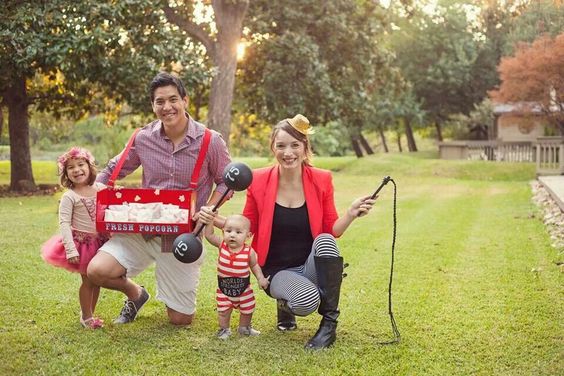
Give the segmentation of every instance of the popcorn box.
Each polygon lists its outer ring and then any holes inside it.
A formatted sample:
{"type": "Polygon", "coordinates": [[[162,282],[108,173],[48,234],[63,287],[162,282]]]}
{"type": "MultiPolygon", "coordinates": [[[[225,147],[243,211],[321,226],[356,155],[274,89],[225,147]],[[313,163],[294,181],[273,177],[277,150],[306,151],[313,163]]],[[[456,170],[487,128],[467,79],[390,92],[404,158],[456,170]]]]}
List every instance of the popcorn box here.
{"type": "Polygon", "coordinates": [[[182,233],[191,232],[193,228],[193,222],[189,219],[194,212],[195,204],[196,192],[189,190],[142,189],[130,188],[115,188],[109,187],[102,190],[97,193],[96,207],[96,227],[98,232],[127,233],[161,234],[164,235],[178,235],[182,233]],[[167,223],[145,222],[113,221],[105,221],[105,212],[109,205],[122,205],[126,203],[158,203],[177,205],[179,208],[188,210],[188,218],[186,223],[167,223]]]}
{"type": "Polygon", "coordinates": [[[97,193],[96,208],[96,227],[98,232],[125,233],[133,233],[175,235],[192,231],[194,224],[190,219],[195,212],[195,208],[199,175],[206,155],[211,138],[211,131],[206,128],[201,146],[189,184],[189,189],[184,190],[133,188],[115,188],[115,182],[140,129],[136,129],[130,138],[108,182],[108,187],[97,193]],[[159,203],[176,205],[181,209],[186,209],[188,213],[186,223],[163,223],[149,222],[105,221],[105,210],[111,205],[121,205],[125,203],[139,203],[143,204],[150,203],[159,203]]]}

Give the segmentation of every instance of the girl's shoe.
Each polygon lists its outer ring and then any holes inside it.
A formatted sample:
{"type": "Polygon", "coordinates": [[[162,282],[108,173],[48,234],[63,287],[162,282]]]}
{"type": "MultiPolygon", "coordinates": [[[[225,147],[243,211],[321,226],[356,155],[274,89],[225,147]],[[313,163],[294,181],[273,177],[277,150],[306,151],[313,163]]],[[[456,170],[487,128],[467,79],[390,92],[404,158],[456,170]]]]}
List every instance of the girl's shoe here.
{"type": "Polygon", "coordinates": [[[100,319],[96,317],[92,317],[85,320],[81,317],[80,316],[80,321],[81,325],[85,328],[92,329],[98,329],[103,328],[103,320],[100,319]]]}

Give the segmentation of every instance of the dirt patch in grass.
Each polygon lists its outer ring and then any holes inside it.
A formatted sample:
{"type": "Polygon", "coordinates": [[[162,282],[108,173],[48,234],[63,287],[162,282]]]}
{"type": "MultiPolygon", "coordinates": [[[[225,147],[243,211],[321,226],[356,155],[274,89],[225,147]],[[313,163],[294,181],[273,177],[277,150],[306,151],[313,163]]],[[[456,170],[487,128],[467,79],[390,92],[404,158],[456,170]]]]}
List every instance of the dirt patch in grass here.
{"type": "Polygon", "coordinates": [[[61,187],[57,184],[37,184],[37,190],[33,191],[27,191],[23,192],[11,191],[9,189],[9,185],[0,185],[0,197],[10,197],[33,196],[37,196],[52,195],[61,190],[61,187]]]}

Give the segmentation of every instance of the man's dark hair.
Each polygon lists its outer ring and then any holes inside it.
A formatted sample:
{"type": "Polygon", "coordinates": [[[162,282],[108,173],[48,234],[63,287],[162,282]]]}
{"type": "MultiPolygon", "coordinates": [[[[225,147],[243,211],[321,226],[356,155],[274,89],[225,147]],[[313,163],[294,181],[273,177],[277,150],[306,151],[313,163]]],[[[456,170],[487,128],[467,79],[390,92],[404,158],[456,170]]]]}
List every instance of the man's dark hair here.
{"type": "Polygon", "coordinates": [[[152,104],[154,101],[154,94],[157,88],[161,87],[170,86],[175,86],[179,93],[181,98],[185,98],[187,95],[184,85],[181,80],[177,77],[173,75],[166,72],[159,72],[153,79],[149,86],[149,89],[151,101],[152,104]]]}

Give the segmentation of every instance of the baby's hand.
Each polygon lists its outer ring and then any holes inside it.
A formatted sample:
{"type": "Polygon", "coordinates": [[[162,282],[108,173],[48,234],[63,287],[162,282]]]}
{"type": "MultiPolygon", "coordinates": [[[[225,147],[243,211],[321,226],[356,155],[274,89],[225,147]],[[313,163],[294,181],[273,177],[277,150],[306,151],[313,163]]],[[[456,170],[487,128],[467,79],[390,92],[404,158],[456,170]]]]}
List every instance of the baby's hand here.
{"type": "Polygon", "coordinates": [[[258,282],[260,287],[264,290],[268,287],[270,282],[269,281],[270,276],[266,277],[266,278],[264,277],[259,279],[258,282]]]}
{"type": "Polygon", "coordinates": [[[73,257],[67,260],[71,264],[78,264],[80,260],[79,256],[74,256],[76,257],[73,257]]]}

